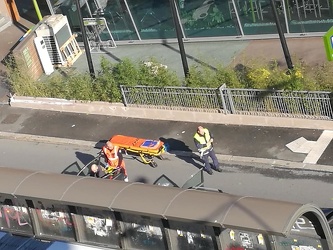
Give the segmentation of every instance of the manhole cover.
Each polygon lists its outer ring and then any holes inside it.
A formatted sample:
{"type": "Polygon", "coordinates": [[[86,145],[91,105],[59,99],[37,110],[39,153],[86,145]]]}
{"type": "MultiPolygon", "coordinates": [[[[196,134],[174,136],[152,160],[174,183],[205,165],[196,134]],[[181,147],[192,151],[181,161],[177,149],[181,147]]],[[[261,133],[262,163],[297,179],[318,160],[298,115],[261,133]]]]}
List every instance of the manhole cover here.
{"type": "Polygon", "coordinates": [[[8,115],[7,115],[5,119],[0,123],[4,124],[12,124],[16,122],[21,115],[17,114],[10,114],[8,115]]]}

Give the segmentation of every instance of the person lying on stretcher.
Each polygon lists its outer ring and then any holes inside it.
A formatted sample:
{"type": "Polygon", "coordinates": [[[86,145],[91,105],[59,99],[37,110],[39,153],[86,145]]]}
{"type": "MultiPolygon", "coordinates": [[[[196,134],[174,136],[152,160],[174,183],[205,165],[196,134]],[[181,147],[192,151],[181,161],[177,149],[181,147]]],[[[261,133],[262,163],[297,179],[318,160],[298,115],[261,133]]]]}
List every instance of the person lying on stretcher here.
{"type": "MultiPolygon", "coordinates": [[[[124,177],[124,181],[128,183],[128,177],[126,169],[124,160],[120,150],[118,146],[113,145],[109,140],[102,149],[103,155],[104,153],[104,158],[107,166],[106,167],[106,171],[109,173],[113,172],[114,170],[119,169],[120,173],[122,173],[124,177]]],[[[109,176],[111,176],[110,178],[112,179],[112,175],[109,176]]]]}

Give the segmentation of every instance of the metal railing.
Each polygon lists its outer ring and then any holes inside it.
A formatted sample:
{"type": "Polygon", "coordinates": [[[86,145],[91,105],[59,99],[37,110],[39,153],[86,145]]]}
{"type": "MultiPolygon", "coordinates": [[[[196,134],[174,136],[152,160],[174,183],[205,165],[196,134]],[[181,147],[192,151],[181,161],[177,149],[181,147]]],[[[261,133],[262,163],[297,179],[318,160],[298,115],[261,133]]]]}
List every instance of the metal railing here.
{"type": "Polygon", "coordinates": [[[226,114],[233,114],[286,117],[329,120],[333,119],[333,95],[331,92],[309,91],[290,91],[274,90],[252,89],[230,89],[223,85],[219,88],[197,88],[175,87],[128,86],[121,86],[123,99],[126,106],[182,110],[209,112],[222,112],[226,114]]]}
{"type": "Polygon", "coordinates": [[[218,89],[210,88],[197,88],[175,87],[163,87],[141,86],[121,86],[121,90],[125,106],[150,107],[155,108],[168,109],[187,110],[209,112],[216,112],[220,109],[221,105],[221,98],[218,89]]]}

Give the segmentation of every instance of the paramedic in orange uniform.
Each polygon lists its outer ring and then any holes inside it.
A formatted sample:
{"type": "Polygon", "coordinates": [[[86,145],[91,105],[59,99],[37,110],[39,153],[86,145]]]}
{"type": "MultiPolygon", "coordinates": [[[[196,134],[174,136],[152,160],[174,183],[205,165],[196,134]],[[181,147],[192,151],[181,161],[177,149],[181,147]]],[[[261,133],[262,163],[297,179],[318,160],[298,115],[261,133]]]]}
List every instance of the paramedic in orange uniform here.
{"type": "Polygon", "coordinates": [[[123,157],[118,146],[113,145],[109,140],[102,149],[103,152],[105,157],[105,160],[107,164],[107,168],[118,169],[120,169],[121,172],[124,176],[124,181],[127,182],[128,182],[128,178],[124,160],[123,161],[123,157]]]}

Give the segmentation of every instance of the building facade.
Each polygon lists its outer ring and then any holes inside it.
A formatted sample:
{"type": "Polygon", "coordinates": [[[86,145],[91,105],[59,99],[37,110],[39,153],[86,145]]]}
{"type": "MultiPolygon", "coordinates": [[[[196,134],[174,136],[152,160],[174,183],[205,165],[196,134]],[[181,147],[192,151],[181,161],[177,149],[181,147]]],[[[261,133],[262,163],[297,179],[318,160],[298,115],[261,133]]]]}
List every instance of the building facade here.
{"type": "MultiPolygon", "coordinates": [[[[176,0],[177,19],[181,24],[181,30],[185,39],[201,41],[219,39],[236,40],[240,38],[247,39],[276,37],[277,31],[272,4],[274,3],[277,11],[277,15],[284,33],[290,36],[296,36],[307,35],[312,36],[324,33],[333,25],[332,0],[176,0]]],[[[143,42],[150,41],[160,42],[177,38],[169,0],[78,0],[90,42],[114,46],[118,43],[131,42],[143,42]]],[[[67,16],[73,32],[81,33],[76,0],[39,0],[38,3],[44,14],[62,14],[67,16]]],[[[19,12],[23,13],[19,3],[24,2],[26,6],[28,1],[16,0],[19,12]]],[[[33,0],[30,1],[32,16],[34,16],[33,0]]]]}

